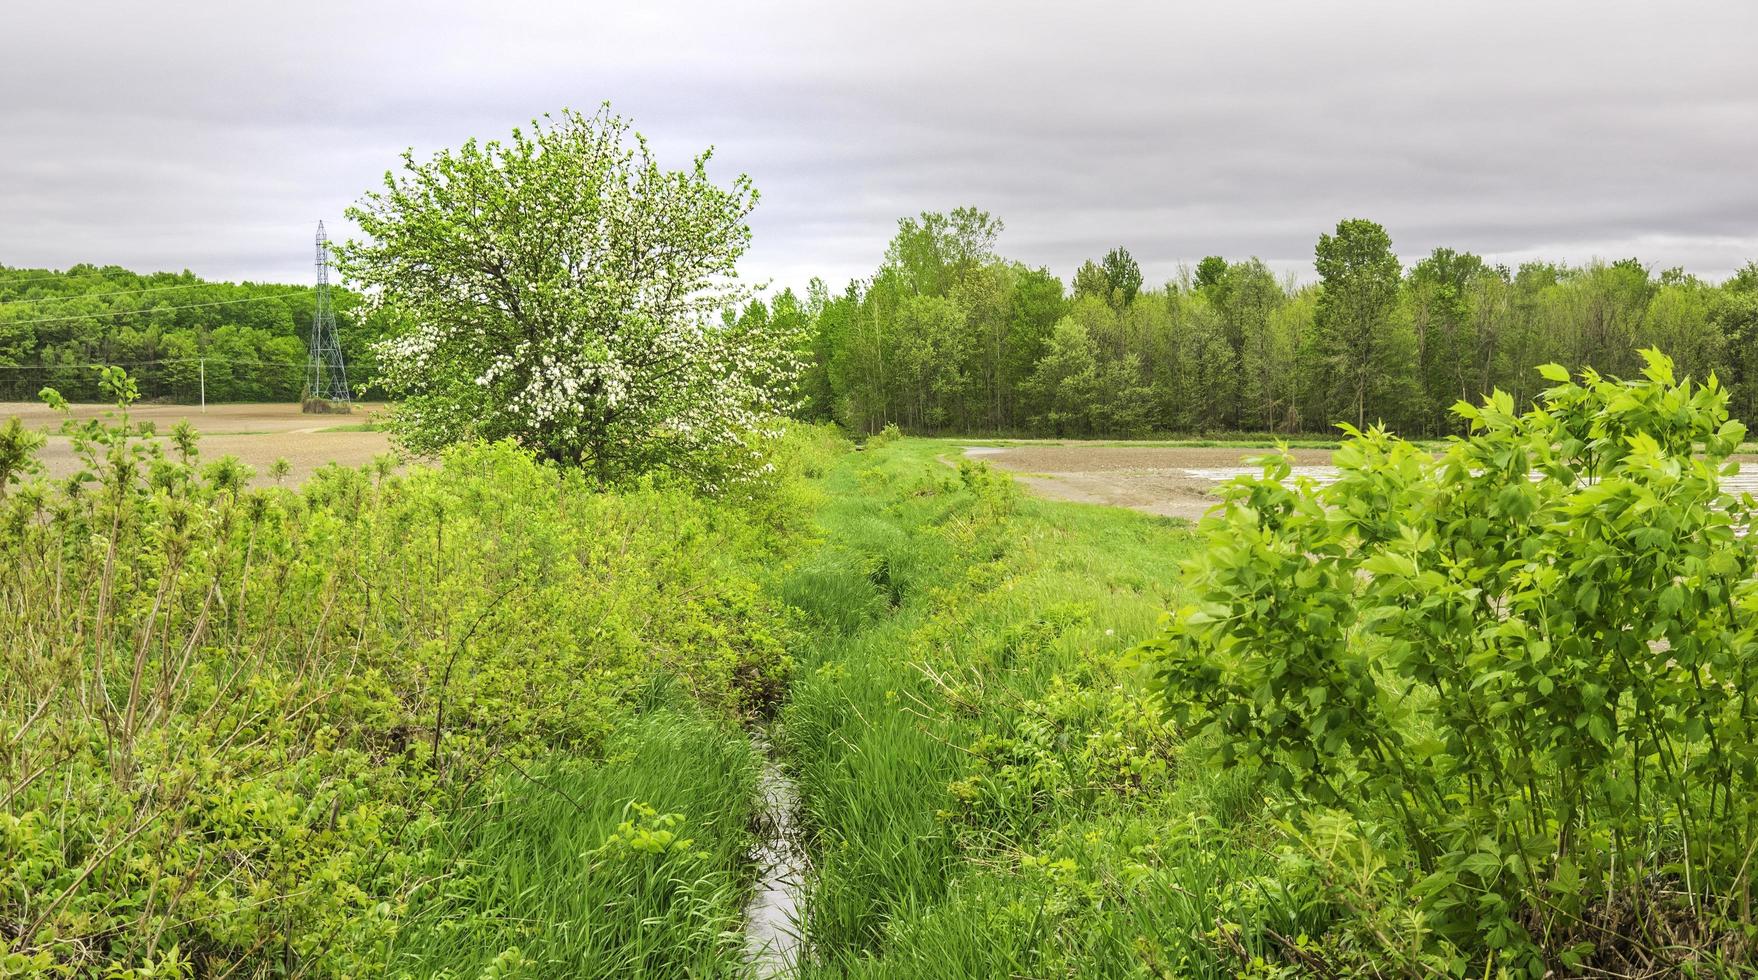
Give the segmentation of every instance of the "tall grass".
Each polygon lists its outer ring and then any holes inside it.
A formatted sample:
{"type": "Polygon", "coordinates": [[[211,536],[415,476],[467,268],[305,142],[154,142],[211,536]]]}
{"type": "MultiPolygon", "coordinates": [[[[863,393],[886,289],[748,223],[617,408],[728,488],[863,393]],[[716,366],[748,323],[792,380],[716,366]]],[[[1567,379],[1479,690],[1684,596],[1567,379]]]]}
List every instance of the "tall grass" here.
{"type": "MultiPolygon", "coordinates": [[[[1254,898],[1252,884],[1271,867],[1253,837],[1264,833],[1261,795],[1247,779],[1184,771],[1180,744],[1147,700],[1146,677],[1126,652],[1151,631],[1178,591],[1178,562],[1193,551],[1192,535],[1178,523],[1128,512],[1022,499],[1007,480],[968,463],[957,473],[936,460],[944,445],[907,439],[849,459],[828,477],[827,546],[790,576],[783,594],[808,613],[824,640],[801,661],[783,721],[784,743],[799,777],[815,847],[815,881],[809,899],[810,973],[831,976],[1233,976],[1239,967],[1232,945],[1256,948],[1258,936],[1217,930],[1254,898]]],[[[1256,918],[1261,923],[1299,929],[1299,919],[1256,918]]]]}
{"type": "MultiPolygon", "coordinates": [[[[548,975],[675,973],[677,964],[737,963],[720,937],[738,915],[737,853],[745,846],[753,765],[738,724],[769,709],[786,685],[795,626],[761,581],[800,541],[804,472],[831,444],[810,433],[780,453],[776,483],[717,501],[653,484],[604,493],[507,445],[457,447],[434,467],[324,470],[299,490],[247,488],[248,470],[229,458],[204,463],[186,426],[164,440],[122,413],[69,428],[86,470],[58,485],[27,479],[32,441],[6,428],[0,446],[0,973],[63,975],[293,977],[457,974],[454,961],[548,975]]],[[[131,384],[108,371],[105,381],[125,404],[131,384]]]]}
{"type": "Polygon", "coordinates": [[[447,872],[411,893],[407,920],[390,947],[389,971],[419,977],[508,975],[558,977],[707,977],[742,973],[740,919],[744,867],[758,763],[749,739],[684,707],[645,713],[618,731],[601,760],[556,760],[534,764],[491,791],[447,831],[434,861],[447,872]]]}

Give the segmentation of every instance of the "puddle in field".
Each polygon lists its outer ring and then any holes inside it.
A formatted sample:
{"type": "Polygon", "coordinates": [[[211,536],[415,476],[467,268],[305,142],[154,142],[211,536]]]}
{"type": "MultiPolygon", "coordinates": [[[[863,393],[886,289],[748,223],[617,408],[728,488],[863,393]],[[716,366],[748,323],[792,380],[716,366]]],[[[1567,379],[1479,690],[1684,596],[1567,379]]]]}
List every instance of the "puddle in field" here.
{"type": "MultiPolygon", "coordinates": [[[[1749,469],[1745,468],[1733,476],[1721,476],[1720,483],[1722,491],[1729,494],[1752,493],[1758,496],[1758,465],[1749,469]]],[[[1186,475],[1218,484],[1239,476],[1258,476],[1262,470],[1244,467],[1230,468],[1187,468],[1183,470],[1186,475]]],[[[1317,485],[1325,485],[1336,481],[1340,472],[1335,466],[1293,466],[1290,478],[1310,477],[1317,485]]],[[[1542,479],[1542,474],[1535,472],[1531,475],[1534,481],[1542,479]]]]}
{"type": "Polygon", "coordinates": [[[759,778],[758,840],[750,855],[759,872],[746,911],[746,954],[758,980],[793,976],[798,969],[802,944],[801,898],[810,866],[795,827],[799,793],[794,783],[777,762],[766,732],[756,731],[752,737],[764,760],[759,778]]]}
{"type": "MultiPolygon", "coordinates": [[[[1258,476],[1262,471],[1241,461],[1253,451],[1235,447],[1172,447],[1059,444],[1055,445],[965,447],[963,453],[1014,474],[1014,478],[1041,496],[1072,502],[1110,505],[1195,522],[1219,504],[1219,486],[1239,476],[1258,476]]],[[[1334,483],[1340,475],[1327,450],[1294,449],[1291,479],[1308,479],[1320,486],[1334,483]]],[[[1758,468],[1749,456],[1735,459],[1746,465],[1739,473],[1721,478],[1721,489],[1730,494],[1751,493],[1758,497],[1758,468]]]]}
{"type": "MultiPolygon", "coordinates": [[[[1208,481],[1218,485],[1229,480],[1242,476],[1259,477],[1262,473],[1261,468],[1247,467],[1223,467],[1219,468],[1185,468],[1182,472],[1191,477],[1208,481]]],[[[1303,477],[1310,478],[1317,485],[1324,485],[1337,481],[1339,474],[1338,468],[1333,466],[1303,466],[1292,466],[1289,480],[1297,480],[1303,477]]]]}

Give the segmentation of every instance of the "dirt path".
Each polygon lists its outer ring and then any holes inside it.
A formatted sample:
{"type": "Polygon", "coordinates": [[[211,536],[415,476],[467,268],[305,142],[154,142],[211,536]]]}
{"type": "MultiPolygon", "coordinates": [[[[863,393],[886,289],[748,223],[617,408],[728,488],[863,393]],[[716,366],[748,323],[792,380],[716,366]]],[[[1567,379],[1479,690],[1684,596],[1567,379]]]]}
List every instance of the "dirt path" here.
{"type": "MultiPolygon", "coordinates": [[[[291,404],[210,404],[205,412],[193,405],[137,405],[129,410],[134,421],[152,421],[162,437],[179,421],[187,420],[201,435],[199,446],[203,459],[211,461],[226,455],[235,456],[255,470],[254,484],[262,485],[272,482],[267,470],[278,459],[286,459],[292,468],[286,482],[296,486],[327,462],[359,467],[391,449],[389,435],[375,431],[335,431],[368,423],[382,405],[362,404],[350,415],[307,415],[291,404]]],[[[80,466],[69,439],[56,433],[62,418],[42,403],[0,403],[0,423],[17,416],[29,427],[48,434],[48,442],[37,455],[49,478],[59,478],[74,474],[80,466]]],[[[74,405],[74,418],[99,418],[107,406],[74,405]]]]}
{"type": "MultiPolygon", "coordinates": [[[[1147,513],[1195,521],[1219,501],[1212,491],[1223,480],[1250,469],[1242,461],[1265,452],[1261,449],[1232,447],[1141,447],[1071,444],[1049,446],[969,447],[964,454],[1015,474],[1016,479],[1044,497],[1075,502],[1119,506],[1147,513]]],[[[1330,473],[1330,450],[1292,449],[1297,471],[1324,480],[1330,473]]]]}

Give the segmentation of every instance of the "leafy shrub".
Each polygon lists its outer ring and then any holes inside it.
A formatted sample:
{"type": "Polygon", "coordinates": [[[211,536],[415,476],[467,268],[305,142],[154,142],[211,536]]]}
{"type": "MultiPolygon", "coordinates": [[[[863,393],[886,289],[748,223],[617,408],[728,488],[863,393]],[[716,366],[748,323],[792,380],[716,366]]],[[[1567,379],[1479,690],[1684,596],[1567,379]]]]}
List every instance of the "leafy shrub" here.
{"type": "Polygon", "coordinates": [[[880,448],[902,439],[904,435],[895,422],[888,422],[880,431],[869,436],[866,442],[867,447],[880,448]]]}
{"type": "Polygon", "coordinates": [[[995,469],[984,461],[961,458],[958,469],[961,485],[976,497],[981,508],[991,517],[1010,513],[1021,496],[1019,486],[1009,474],[995,469]]]}
{"type": "Polygon", "coordinates": [[[948,786],[953,804],[940,815],[955,822],[955,829],[976,843],[994,834],[1019,839],[1045,822],[1047,813],[1057,806],[1091,807],[1105,793],[1127,796],[1165,789],[1172,753],[1171,731],[1138,694],[1119,685],[1104,689],[1070,682],[1057,675],[1041,698],[1025,699],[1006,720],[1008,731],[978,735],[968,748],[973,761],[969,774],[948,786]]]}
{"type": "MultiPolygon", "coordinates": [[[[187,426],[162,439],[127,417],[133,382],[111,370],[104,385],[123,407],[109,419],[64,424],[85,469],[59,486],[31,482],[0,493],[0,960],[10,970],[217,974],[379,975],[420,886],[453,873],[443,862],[460,815],[481,812],[538,760],[594,760],[667,677],[722,724],[768,707],[789,670],[790,617],[754,585],[763,561],[786,550],[791,527],[758,500],[703,500],[683,490],[647,485],[611,495],[508,444],[455,446],[434,468],[323,469],[300,490],[246,488],[250,472],[229,458],[203,464],[187,426]]],[[[598,927],[638,934],[649,909],[605,910],[598,927]]],[[[459,913],[493,918],[492,902],[459,913]]]]}
{"type": "Polygon", "coordinates": [[[1306,881],[1346,919],[1330,953],[1347,961],[1349,948],[1404,973],[1483,971],[1486,963],[1519,974],[1688,962],[1711,966],[1749,954],[1741,921],[1749,909],[1758,763],[1752,704],[1758,655],[1758,544],[1745,534],[1758,507],[1723,488],[1745,428],[1727,418],[1726,393],[1716,382],[1678,382],[1666,357],[1646,350],[1644,380],[1626,382],[1545,366],[1552,387],[1523,415],[1503,393],[1454,409],[1472,428],[1437,457],[1377,430],[1355,431],[1334,457],[1341,477],[1328,487],[1293,479],[1286,454],[1263,457],[1263,475],[1230,484],[1223,513],[1207,522],[1208,550],[1189,569],[1195,596],[1155,642],[1165,699],[1182,722],[1212,731],[1213,756],[1223,765],[1257,766],[1308,805],[1288,817],[1306,881]]]}

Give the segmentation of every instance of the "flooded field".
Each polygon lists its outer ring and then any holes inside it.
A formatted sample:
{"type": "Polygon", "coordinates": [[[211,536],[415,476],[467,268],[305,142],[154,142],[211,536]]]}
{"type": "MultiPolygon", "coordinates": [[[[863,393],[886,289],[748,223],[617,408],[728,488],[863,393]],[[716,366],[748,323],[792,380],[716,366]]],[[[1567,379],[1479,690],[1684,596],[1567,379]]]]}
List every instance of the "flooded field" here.
{"type": "MultiPolygon", "coordinates": [[[[1222,447],[1142,447],[1070,443],[1044,446],[971,447],[964,454],[1015,474],[1017,480],[1046,497],[1074,502],[1105,504],[1194,521],[1220,501],[1213,491],[1221,482],[1236,475],[1255,472],[1243,462],[1266,451],[1258,448],[1222,447]]],[[[1294,449],[1295,473],[1324,481],[1335,477],[1330,450],[1294,449]]]]}
{"type": "MultiPolygon", "coordinates": [[[[1122,446],[1072,443],[1059,445],[967,448],[964,454],[1015,474],[1019,481],[1045,497],[1075,502],[1105,504],[1195,521],[1220,500],[1214,490],[1226,480],[1259,472],[1243,462],[1267,451],[1260,448],[1122,446]]],[[[1329,450],[1293,449],[1294,475],[1325,484],[1337,478],[1329,450]]],[[[1722,478],[1725,490],[1758,494],[1758,454],[1735,457],[1742,465],[1739,474],[1722,478]]]]}

